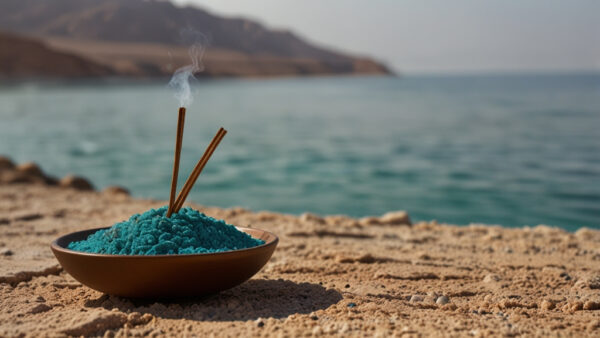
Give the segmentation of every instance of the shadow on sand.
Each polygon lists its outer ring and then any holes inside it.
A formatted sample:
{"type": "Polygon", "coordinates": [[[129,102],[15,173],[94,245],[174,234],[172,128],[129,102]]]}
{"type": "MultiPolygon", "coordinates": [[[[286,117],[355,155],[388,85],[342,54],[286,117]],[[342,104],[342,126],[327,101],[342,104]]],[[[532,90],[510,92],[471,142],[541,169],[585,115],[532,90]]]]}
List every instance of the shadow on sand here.
{"type": "Polygon", "coordinates": [[[320,309],[324,309],[342,300],[342,294],[332,289],[328,290],[317,284],[305,283],[297,283],[287,280],[270,280],[258,279],[248,281],[239,286],[208,297],[184,299],[154,300],[133,300],[125,298],[104,295],[96,299],[88,300],[84,306],[89,307],[102,307],[108,309],[117,308],[123,312],[132,311],[130,312],[149,313],[160,318],[181,319],[179,318],[202,321],[238,321],[254,320],[260,317],[265,318],[284,318],[292,314],[307,314],[320,309]]]}

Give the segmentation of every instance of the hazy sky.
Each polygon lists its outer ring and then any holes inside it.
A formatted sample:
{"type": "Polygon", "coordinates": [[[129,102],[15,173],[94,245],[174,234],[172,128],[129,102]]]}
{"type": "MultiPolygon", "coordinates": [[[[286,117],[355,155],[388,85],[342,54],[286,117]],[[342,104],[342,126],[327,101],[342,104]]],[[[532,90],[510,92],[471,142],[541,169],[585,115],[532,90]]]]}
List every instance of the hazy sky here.
{"type": "Polygon", "coordinates": [[[289,29],[312,42],[349,52],[372,56],[387,63],[397,71],[411,73],[502,71],[527,70],[531,71],[600,70],[600,0],[594,0],[412,0],[408,1],[398,0],[174,0],[180,4],[196,4],[216,14],[231,16],[241,16],[257,20],[269,27],[289,29]]]}

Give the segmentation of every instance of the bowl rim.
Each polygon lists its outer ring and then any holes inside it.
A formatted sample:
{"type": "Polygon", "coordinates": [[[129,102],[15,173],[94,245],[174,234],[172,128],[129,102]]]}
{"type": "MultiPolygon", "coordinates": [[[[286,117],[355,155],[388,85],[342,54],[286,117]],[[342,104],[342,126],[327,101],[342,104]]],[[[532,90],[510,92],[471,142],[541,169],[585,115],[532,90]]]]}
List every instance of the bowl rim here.
{"type": "Polygon", "coordinates": [[[273,237],[270,241],[265,241],[265,243],[254,247],[219,252],[205,253],[181,254],[142,255],[120,255],[110,254],[92,253],[73,250],[63,247],[58,244],[58,241],[66,237],[74,235],[78,233],[87,232],[93,232],[110,228],[111,227],[103,227],[77,231],[60,236],[51,242],[50,246],[52,250],[61,252],[65,254],[74,255],[93,257],[114,258],[150,259],[155,258],[170,258],[193,257],[206,257],[232,255],[260,249],[275,245],[277,245],[279,238],[274,234],[268,231],[256,228],[233,226],[238,230],[248,234],[245,230],[256,230],[267,234],[273,237]]]}

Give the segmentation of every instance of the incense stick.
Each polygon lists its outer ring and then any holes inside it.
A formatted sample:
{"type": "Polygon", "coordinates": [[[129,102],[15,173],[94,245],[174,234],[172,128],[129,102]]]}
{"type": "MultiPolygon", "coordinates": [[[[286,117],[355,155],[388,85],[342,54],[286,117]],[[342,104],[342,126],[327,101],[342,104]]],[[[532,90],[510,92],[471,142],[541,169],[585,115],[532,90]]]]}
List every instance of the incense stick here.
{"type": "Polygon", "coordinates": [[[185,115],[186,111],[185,107],[180,107],[178,117],[177,132],[176,139],[174,160],[172,178],[169,202],[169,206],[166,217],[171,217],[174,207],[175,198],[177,185],[181,151],[185,119],[185,115]]]}
{"type": "Polygon", "coordinates": [[[227,131],[221,127],[215,136],[194,168],[192,172],[186,181],[176,200],[174,205],[173,212],[178,212],[181,208],[198,177],[202,171],[204,167],[212,155],[214,151],[220,142],[227,132],[227,131]]]}

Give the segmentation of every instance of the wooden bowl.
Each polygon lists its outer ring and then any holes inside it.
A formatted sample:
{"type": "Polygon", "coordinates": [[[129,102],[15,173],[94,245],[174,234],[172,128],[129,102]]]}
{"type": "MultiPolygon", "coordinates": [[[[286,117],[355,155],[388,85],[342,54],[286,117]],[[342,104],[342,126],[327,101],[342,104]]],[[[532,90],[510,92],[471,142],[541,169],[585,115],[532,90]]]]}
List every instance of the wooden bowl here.
{"type": "Polygon", "coordinates": [[[257,229],[238,227],[236,228],[255,238],[263,240],[265,244],[251,248],[217,253],[168,255],[117,255],[86,253],[68,249],[69,243],[86,239],[91,234],[104,228],[91,229],[72,233],[61,237],[52,242],[51,249],[65,271],[83,284],[91,288],[111,295],[140,298],[155,298],[201,296],[215,293],[239,285],[254,275],[265,265],[272,255],[279,239],[272,233],[257,229]]]}

